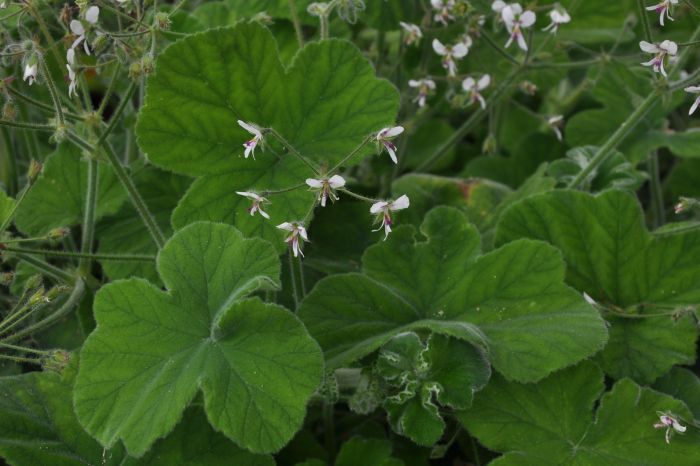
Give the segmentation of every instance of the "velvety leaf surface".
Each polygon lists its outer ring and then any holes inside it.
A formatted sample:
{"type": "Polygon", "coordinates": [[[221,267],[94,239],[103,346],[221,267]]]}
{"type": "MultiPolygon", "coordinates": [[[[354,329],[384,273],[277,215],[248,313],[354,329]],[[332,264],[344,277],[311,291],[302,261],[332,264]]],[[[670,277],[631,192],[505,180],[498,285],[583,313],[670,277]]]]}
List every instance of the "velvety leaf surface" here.
{"type": "Polygon", "coordinates": [[[655,382],[653,388],[659,391],[670,395],[684,402],[692,412],[696,419],[700,419],[700,378],[690,370],[682,367],[675,367],[655,382]]]}
{"type": "Polygon", "coordinates": [[[302,425],[308,398],[320,382],[322,370],[321,351],[294,315],[280,306],[244,297],[257,289],[277,287],[280,264],[271,245],[260,239],[245,239],[232,226],[204,222],[191,225],[174,235],[158,255],[157,268],[167,292],[142,279],[116,281],[105,286],[97,293],[94,306],[97,328],[88,338],[81,352],[81,363],[75,389],[75,408],[82,425],[104,445],[109,446],[121,438],[131,454],[139,456],[146,452],[156,439],[170,432],[181,417],[183,411],[199,390],[203,392],[207,417],[213,426],[241,446],[255,452],[267,452],[279,450],[302,425]]]}
{"type": "Polygon", "coordinates": [[[567,282],[611,310],[606,316],[612,324],[610,341],[601,356],[604,369],[614,378],[631,377],[643,383],[651,382],[676,364],[691,363],[695,360],[695,342],[697,338],[697,328],[691,315],[681,313],[679,318],[671,319],[671,311],[700,303],[700,233],[687,233],[670,236],[656,237],[645,229],[642,208],[632,195],[619,191],[608,191],[596,196],[574,191],[558,191],[529,198],[513,206],[504,214],[498,228],[497,241],[500,245],[519,238],[531,238],[547,241],[561,250],[567,262],[567,282]],[[647,313],[652,316],[639,318],[647,313]]]}
{"type": "Polygon", "coordinates": [[[459,419],[480,442],[490,449],[501,452],[512,452],[493,464],[504,465],[601,465],[605,466],[632,465],[664,466],[669,464],[694,465],[700,461],[700,436],[695,429],[689,428],[686,434],[672,436],[670,444],[665,443],[663,429],[654,429],[653,425],[659,420],[658,412],[669,412],[681,419],[693,419],[684,403],[669,396],[637,385],[629,379],[620,380],[601,399],[594,417],[593,407],[604,389],[603,372],[592,363],[587,362],[553,374],[536,384],[524,384],[509,382],[496,376],[487,387],[476,395],[473,408],[458,415],[459,419]]]}
{"type": "MultiPolygon", "coordinates": [[[[47,158],[43,171],[17,210],[15,222],[19,230],[30,236],[40,236],[55,228],[75,225],[82,220],[85,203],[88,167],[80,150],[71,145],[66,144],[61,146],[47,158]]],[[[116,212],[126,199],[126,194],[109,167],[103,163],[99,164],[98,200],[96,218],[116,212]]]]}
{"type": "Polygon", "coordinates": [[[300,315],[312,334],[322,346],[329,366],[338,367],[370,354],[398,333],[419,328],[459,338],[488,349],[490,359],[495,368],[510,379],[536,381],[552,371],[572,364],[595,353],[601,348],[607,337],[603,321],[578,293],[563,284],[564,265],[559,252],[543,243],[535,241],[518,241],[485,255],[480,255],[480,240],[476,230],[457,209],[442,207],[431,210],[420,231],[428,240],[416,242],[414,228],[407,226],[397,228],[387,240],[369,248],[363,258],[363,272],[332,276],[321,280],[301,304],[300,315]]]}
{"type": "Polygon", "coordinates": [[[273,135],[265,135],[268,146],[264,152],[257,150],[257,160],[243,158],[243,142],[253,137],[235,123],[239,119],[264,127],[273,127],[299,152],[316,163],[332,166],[348,154],[370,134],[393,122],[398,106],[398,94],[391,84],[375,77],[373,69],[355,46],[342,40],[309,43],[295,58],[290,68],[286,70],[279,59],[275,40],[267,29],[255,23],[240,23],[236,27],[212,30],[182,40],[168,48],[157,60],[157,72],[149,78],[145,108],[141,112],[137,128],[140,144],[152,162],[164,168],[191,176],[203,175],[193,185],[174,213],[173,222],[176,229],[197,220],[221,221],[234,224],[247,235],[257,235],[275,242],[275,246],[282,248],[283,233],[274,228],[279,222],[304,219],[314,204],[314,195],[303,188],[274,195],[268,209],[272,222],[248,214],[249,200],[237,195],[236,191],[276,191],[300,185],[315,172],[274,142],[273,135]]]}

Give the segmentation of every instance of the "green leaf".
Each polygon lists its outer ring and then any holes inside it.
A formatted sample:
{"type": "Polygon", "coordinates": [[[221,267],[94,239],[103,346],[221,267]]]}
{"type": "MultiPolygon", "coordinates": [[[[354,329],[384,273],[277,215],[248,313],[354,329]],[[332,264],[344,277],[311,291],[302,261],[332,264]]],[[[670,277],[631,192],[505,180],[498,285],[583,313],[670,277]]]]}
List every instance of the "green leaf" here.
{"type": "Polygon", "coordinates": [[[380,351],[377,359],[376,368],[379,375],[390,386],[384,406],[389,414],[389,419],[393,429],[400,434],[405,435],[419,445],[428,446],[434,445],[442,436],[445,424],[439,411],[438,403],[443,406],[458,409],[466,409],[471,405],[474,392],[480,389],[487,383],[490,376],[490,368],[487,359],[481,350],[463,341],[441,335],[432,334],[423,345],[419,336],[411,331],[393,337],[380,351]]]}
{"type": "Polygon", "coordinates": [[[677,399],[682,401],[687,405],[694,415],[695,419],[700,419],[700,378],[694,373],[687,369],[675,366],[672,370],[655,382],[653,388],[659,391],[672,396],[677,399]]]}
{"type": "Polygon", "coordinates": [[[373,28],[383,31],[391,31],[401,29],[399,22],[420,23],[421,19],[421,10],[417,0],[386,0],[379,2],[378,1],[365,1],[366,7],[366,12],[362,15],[362,19],[366,21],[367,25],[373,28]]]}
{"type": "Polygon", "coordinates": [[[15,204],[14,199],[9,196],[0,188],[0,224],[3,224],[6,220],[11,214],[14,208],[15,204]]]}
{"type": "MultiPolygon", "coordinates": [[[[157,254],[157,247],[141,219],[131,204],[126,204],[115,215],[104,218],[97,228],[97,236],[99,240],[98,253],[129,254],[157,254]]],[[[136,187],[165,236],[171,235],[170,216],[178,201],[192,181],[188,178],[164,172],[155,168],[149,167],[136,173],[133,177],[136,187]]],[[[154,263],[136,262],[105,261],[101,263],[104,272],[111,279],[141,277],[155,283],[160,282],[154,263]]]]}
{"type": "Polygon", "coordinates": [[[654,429],[653,425],[659,421],[659,412],[670,412],[682,420],[693,418],[687,408],[682,402],[647,388],[642,388],[627,378],[618,382],[600,398],[597,414],[593,417],[593,407],[604,388],[602,372],[592,363],[588,362],[553,374],[535,385],[508,382],[496,376],[487,387],[476,395],[472,409],[459,414],[459,419],[480,442],[489,449],[501,452],[512,452],[494,465],[520,465],[553,464],[611,466],[630,465],[663,466],[670,465],[694,465],[700,463],[700,437],[696,429],[690,428],[686,434],[673,436],[669,445],[665,443],[663,430],[654,429]]]}
{"type": "Polygon", "coordinates": [[[112,446],[120,437],[131,454],[138,456],[146,452],[156,439],[172,430],[185,408],[201,388],[208,418],[213,427],[243,447],[255,452],[269,452],[279,450],[299,428],[303,420],[307,401],[321,380],[322,362],[318,347],[295,316],[280,306],[244,297],[257,289],[279,286],[279,261],[271,245],[259,239],[246,239],[231,226],[211,223],[196,223],[176,233],[158,254],[157,269],[168,291],[164,292],[145,280],[133,279],[107,284],[97,293],[94,306],[97,328],[88,338],[81,352],[81,363],[75,389],[75,408],[82,425],[105,446],[112,446]]]}
{"type": "Polygon", "coordinates": [[[477,232],[457,209],[442,207],[433,210],[427,215],[420,231],[428,240],[416,242],[414,228],[407,226],[397,228],[387,241],[370,247],[363,256],[363,272],[332,276],[321,280],[301,304],[300,316],[324,350],[328,366],[335,369],[372,353],[397,334],[414,329],[425,329],[487,347],[490,359],[495,368],[511,380],[536,381],[552,371],[572,364],[595,353],[601,348],[607,337],[603,321],[578,293],[563,284],[564,264],[558,252],[542,242],[518,241],[480,257],[480,241],[477,232]]]}
{"type": "MultiPolygon", "coordinates": [[[[28,235],[39,236],[46,234],[53,228],[76,225],[82,220],[85,203],[88,167],[85,161],[81,160],[82,154],[80,150],[71,145],[66,144],[61,146],[47,158],[43,171],[17,210],[15,221],[19,230],[28,235]]],[[[126,199],[126,194],[109,167],[101,163],[98,170],[99,178],[97,195],[98,199],[96,218],[115,213],[126,199]]]]}
{"type": "Polygon", "coordinates": [[[682,311],[687,306],[693,306],[700,302],[700,232],[655,237],[645,229],[643,212],[637,200],[630,194],[619,191],[607,191],[597,196],[575,191],[555,191],[526,199],[511,207],[503,216],[498,228],[497,243],[502,244],[521,238],[529,238],[547,241],[561,250],[568,264],[567,282],[580,291],[588,294],[608,310],[606,316],[611,323],[610,342],[600,357],[605,371],[615,378],[630,377],[642,383],[649,383],[666,372],[675,364],[692,363],[695,359],[695,343],[698,332],[692,316],[682,311]],[[679,319],[671,319],[674,310],[681,312],[679,319]]]}
{"type": "Polygon", "coordinates": [[[337,40],[309,43],[295,58],[291,67],[286,71],[278,57],[277,45],[270,32],[261,25],[240,23],[236,27],[212,30],[178,41],[158,57],[156,74],[149,76],[146,101],[137,125],[138,142],[155,165],[191,176],[201,176],[192,186],[173,214],[173,224],[177,228],[198,220],[220,221],[236,225],[246,235],[256,235],[271,240],[280,251],[284,248],[282,232],[274,226],[284,221],[304,219],[315,204],[315,196],[304,187],[272,196],[268,211],[273,221],[247,214],[250,201],[235,193],[241,191],[284,190],[304,183],[305,178],[315,175],[308,167],[276,144],[272,135],[266,135],[267,147],[263,153],[258,149],[257,160],[243,158],[242,143],[252,137],[235,122],[239,119],[264,127],[272,127],[303,155],[316,163],[331,166],[340,161],[372,133],[393,122],[398,106],[398,94],[390,83],[376,78],[371,66],[356,47],[348,42],[337,40]]]}
{"type": "Polygon", "coordinates": [[[389,441],[381,439],[369,439],[358,437],[354,437],[344,443],[336,459],[335,466],[355,466],[359,465],[368,466],[402,466],[403,462],[392,457],[392,445],[389,441]]]}

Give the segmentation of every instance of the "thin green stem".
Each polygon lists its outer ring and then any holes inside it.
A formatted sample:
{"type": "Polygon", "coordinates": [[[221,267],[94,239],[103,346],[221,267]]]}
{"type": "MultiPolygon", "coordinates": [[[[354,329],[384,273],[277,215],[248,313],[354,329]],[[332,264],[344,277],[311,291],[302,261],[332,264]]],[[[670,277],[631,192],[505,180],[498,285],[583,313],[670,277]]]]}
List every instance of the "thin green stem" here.
{"type": "Polygon", "coordinates": [[[350,196],[360,200],[372,203],[379,202],[378,200],[367,197],[353,192],[347,189],[341,188],[342,189],[338,189],[338,191],[346,194],[351,195],[350,196]]]}
{"type": "Polygon", "coordinates": [[[103,115],[105,109],[112,95],[120,74],[122,68],[121,63],[117,62],[114,72],[107,89],[104,94],[97,110],[97,115],[103,115]]]}
{"type": "Polygon", "coordinates": [[[11,209],[7,214],[2,224],[0,224],[0,236],[7,229],[13,220],[16,212],[24,200],[27,194],[33,185],[33,183],[27,183],[27,184],[20,193],[11,209]]]}
{"type": "Polygon", "coordinates": [[[511,85],[524,68],[517,68],[510,73],[501,83],[488,100],[486,109],[479,108],[442,144],[437,148],[435,152],[416,168],[416,172],[425,171],[444,156],[452,146],[456,144],[460,141],[471,131],[475,128],[488,113],[488,109],[499,102],[507,93],[511,85]]]}
{"type": "Polygon", "coordinates": [[[40,365],[41,363],[39,359],[34,359],[15,356],[0,354],[0,359],[10,360],[11,361],[19,363],[27,363],[40,365]]]}
{"type": "MultiPolygon", "coordinates": [[[[52,35],[48,28],[46,23],[40,13],[34,7],[31,2],[26,2],[29,11],[37,22],[44,38],[48,44],[48,49],[51,49],[53,54],[56,61],[56,64],[60,66],[62,62],[62,59],[59,53],[52,35]]],[[[51,78],[48,75],[47,80],[51,78]]],[[[43,57],[40,58],[43,60],[43,57]]]]}
{"type": "Polygon", "coordinates": [[[644,33],[644,37],[647,42],[653,42],[652,34],[650,25],[648,19],[645,5],[643,0],[637,0],[638,13],[640,18],[639,18],[643,28],[644,33]]]}
{"type": "MultiPolygon", "coordinates": [[[[693,51],[693,47],[685,47],[678,56],[678,58],[668,71],[668,78],[669,80],[682,70],[690,56],[693,51]]],[[[692,42],[700,39],[700,25],[698,25],[688,41],[692,42]]]]}
{"type": "Polygon", "coordinates": [[[31,348],[14,345],[0,342],[0,347],[17,351],[23,352],[27,352],[40,355],[47,355],[51,353],[48,351],[31,348]]]}
{"type": "Polygon", "coordinates": [[[334,410],[334,405],[328,401],[324,401],[323,408],[324,433],[325,437],[325,444],[326,450],[331,454],[331,458],[335,457],[336,445],[334,410]]]}
{"type": "MultiPolygon", "coordinates": [[[[82,225],[81,250],[82,254],[89,256],[92,250],[94,239],[95,221],[98,197],[99,169],[96,157],[90,157],[87,162],[88,166],[87,181],[85,197],[85,207],[82,225]]],[[[79,264],[80,271],[84,274],[89,272],[91,264],[91,257],[82,257],[79,264]]]]}
{"type": "Polygon", "coordinates": [[[700,67],[690,74],[684,79],[671,83],[670,82],[668,88],[669,92],[674,92],[678,90],[683,89],[689,85],[694,84],[696,80],[700,77],[700,67]]]}
{"type": "Polygon", "coordinates": [[[329,35],[329,21],[328,14],[323,14],[319,16],[320,26],[320,40],[324,40],[328,39],[329,35]]]}
{"type": "Polygon", "coordinates": [[[58,92],[52,77],[51,78],[50,72],[45,59],[42,55],[38,55],[39,57],[39,62],[42,68],[42,71],[46,79],[48,89],[52,99],[54,103],[56,115],[59,122],[61,126],[65,126],[65,119],[63,111],[58,92]]]}
{"type": "Polygon", "coordinates": [[[652,232],[654,235],[659,237],[670,236],[692,232],[700,231],[700,222],[694,222],[696,223],[684,224],[667,228],[661,231],[656,231],[652,232]]]}
{"type": "Polygon", "coordinates": [[[296,0],[288,0],[291,16],[298,44],[300,48],[304,48],[304,42],[303,33],[297,9],[296,0]]]}
{"type": "MultiPolygon", "coordinates": [[[[43,110],[52,112],[56,111],[54,107],[45,103],[39,101],[30,97],[16,89],[9,86],[6,86],[7,91],[14,97],[27,103],[43,110]]],[[[70,118],[76,120],[83,120],[84,118],[76,113],[70,112],[64,110],[65,117],[70,118]]]]}
{"type": "Polygon", "coordinates": [[[595,169],[597,169],[613,152],[626,137],[639,123],[651,108],[656,104],[660,94],[656,91],[649,94],[642,103],[638,105],[634,112],[628,117],[598,150],[587,166],[569,183],[568,188],[574,189],[579,187],[595,169]]]}
{"type": "Polygon", "coordinates": [[[368,143],[374,139],[374,135],[371,135],[364,139],[362,143],[335,165],[328,171],[328,174],[331,174],[335,172],[351,159],[365,147],[368,143]]]}
{"type": "Polygon", "coordinates": [[[304,274],[304,265],[301,257],[296,257],[294,263],[295,261],[298,268],[299,279],[300,291],[300,297],[302,301],[306,295],[307,291],[306,286],[304,274]]]}
{"type": "Polygon", "coordinates": [[[0,134],[2,138],[2,150],[5,157],[2,157],[0,171],[3,175],[4,181],[9,195],[13,196],[19,191],[19,176],[16,159],[17,155],[13,149],[12,136],[8,128],[4,126],[0,126],[0,134]]]}
{"type": "Polygon", "coordinates": [[[665,223],[665,216],[663,192],[661,184],[658,151],[652,151],[648,157],[648,169],[650,181],[651,208],[653,227],[657,228],[665,223]]]}
{"type": "Polygon", "coordinates": [[[693,10],[696,14],[700,15],[700,9],[693,4],[690,0],[684,0],[684,3],[688,6],[689,6],[691,10],[693,10]]]}
{"type": "Polygon", "coordinates": [[[320,174],[319,169],[310,161],[306,158],[300,153],[280,134],[273,128],[267,128],[263,131],[268,132],[274,136],[290,153],[296,157],[308,167],[316,174],[320,174]]]}
{"type": "Polygon", "coordinates": [[[7,246],[4,250],[11,252],[30,254],[39,254],[51,257],[87,259],[101,261],[144,262],[154,262],[156,257],[152,255],[130,254],[89,253],[83,252],[73,252],[31,248],[18,248],[7,246]]]}
{"type": "Polygon", "coordinates": [[[75,283],[75,279],[73,275],[42,260],[30,254],[15,252],[15,256],[19,259],[29,264],[44,274],[56,281],[71,285],[75,283]]]}
{"type": "Polygon", "coordinates": [[[495,42],[486,32],[482,30],[481,35],[487,43],[490,46],[502,56],[512,63],[518,66],[521,66],[521,63],[514,57],[504,49],[495,42]]]}
{"type": "Polygon", "coordinates": [[[57,129],[54,125],[46,124],[39,124],[35,123],[18,121],[6,120],[0,119],[0,125],[4,126],[41,131],[53,132],[57,129]]]}
{"type": "Polygon", "coordinates": [[[307,186],[306,183],[301,183],[290,187],[277,190],[269,190],[263,191],[261,192],[261,196],[266,197],[289,192],[307,186]]]}
{"type": "Polygon", "coordinates": [[[300,301],[300,293],[298,287],[298,283],[296,275],[296,267],[295,267],[293,255],[291,249],[288,252],[288,264],[290,276],[290,281],[292,286],[292,290],[295,306],[295,312],[298,310],[300,301]]]}

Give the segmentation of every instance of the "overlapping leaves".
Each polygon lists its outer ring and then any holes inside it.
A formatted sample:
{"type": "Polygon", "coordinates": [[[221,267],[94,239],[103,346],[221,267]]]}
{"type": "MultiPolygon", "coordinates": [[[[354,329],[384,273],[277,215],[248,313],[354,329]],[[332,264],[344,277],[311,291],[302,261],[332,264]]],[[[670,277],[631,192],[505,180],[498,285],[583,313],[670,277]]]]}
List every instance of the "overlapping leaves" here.
{"type": "Polygon", "coordinates": [[[363,258],[363,272],[332,276],[320,281],[301,304],[300,316],[324,350],[329,367],[338,367],[370,354],[397,334],[409,330],[424,329],[462,339],[487,350],[493,366],[511,380],[534,381],[540,379],[552,371],[572,364],[597,352],[608,338],[603,321],[577,292],[563,284],[564,264],[557,250],[541,242],[526,240],[516,241],[488,254],[480,255],[480,236],[458,209],[439,207],[428,213],[421,229],[427,240],[416,242],[414,227],[406,226],[397,229],[387,241],[368,248],[363,258]]]}
{"type": "Polygon", "coordinates": [[[97,327],[84,344],[75,389],[75,408],[81,424],[105,446],[112,446],[120,438],[131,454],[140,456],[159,438],[172,430],[185,408],[201,388],[207,416],[213,427],[247,449],[257,452],[275,451],[282,447],[301,426],[309,397],[320,382],[322,367],[321,351],[295,316],[282,307],[245,297],[257,289],[279,286],[280,263],[272,246],[261,239],[245,239],[232,226],[200,222],[186,227],[172,237],[158,255],[157,269],[168,291],[164,292],[145,280],[135,279],[114,282],[102,288],[96,296],[94,307],[97,327]]]}
{"type": "Polygon", "coordinates": [[[314,204],[314,195],[302,188],[274,195],[268,210],[274,221],[269,222],[257,216],[251,217],[246,211],[249,201],[237,195],[236,191],[276,191],[298,186],[315,172],[274,143],[272,136],[268,135],[268,152],[257,152],[257,160],[243,158],[242,142],[252,137],[235,123],[239,119],[264,127],[272,127],[303,155],[317,164],[330,168],[361,143],[369,134],[394,121],[398,105],[398,94],[390,83],[376,78],[370,65],[355,46],[346,41],[332,40],[309,44],[299,52],[289,69],[285,70],[278,56],[276,42],[268,30],[257,24],[240,23],[236,27],[212,30],[189,37],[168,48],[157,60],[157,71],[148,81],[146,103],[140,115],[137,130],[140,145],[153,163],[170,170],[192,176],[199,176],[174,212],[173,223],[177,229],[196,220],[221,221],[234,224],[245,234],[258,236],[278,242],[282,234],[274,226],[279,222],[304,219],[314,204]]]}
{"type": "Polygon", "coordinates": [[[616,378],[630,377],[640,382],[649,383],[666,372],[675,364],[692,363],[695,359],[695,344],[698,332],[691,310],[700,302],[700,233],[694,232],[669,236],[654,236],[645,229],[642,208],[632,195],[622,191],[607,191],[597,196],[575,191],[558,191],[528,198],[513,206],[504,214],[498,228],[497,242],[503,244],[523,237],[548,241],[561,250],[567,263],[567,282],[581,292],[585,292],[610,310],[606,315],[611,324],[610,341],[600,356],[605,372],[616,378]]]}

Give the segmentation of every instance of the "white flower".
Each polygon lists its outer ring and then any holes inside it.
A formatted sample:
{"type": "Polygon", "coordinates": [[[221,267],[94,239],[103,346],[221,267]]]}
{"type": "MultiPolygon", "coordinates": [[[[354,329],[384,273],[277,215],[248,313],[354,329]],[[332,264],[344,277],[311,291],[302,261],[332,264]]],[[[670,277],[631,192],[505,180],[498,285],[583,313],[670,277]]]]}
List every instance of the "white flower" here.
{"type": "Polygon", "coordinates": [[[431,0],[431,4],[434,9],[438,11],[436,13],[434,16],[434,20],[443,24],[443,25],[447,25],[449,20],[454,20],[454,17],[451,12],[455,5],[454,0],[431,0]]]}
{"type": "Polygon", "coordinates": [[[290,237],[289,235],[284,241],[291,245],[294,257],[298,257],[299,253],[303,258],[304,254],[302,253],[299,237],[303,240],[308,242],[308,239],[306,230],[302,224],[298,222],[286,222],[277,226],[277,228],[291,232],[290,237]]]}
{"type": "Polygon", "coordinates": [[[664,26],[664,17],[667,17],[669,20],[674,21],[670,14],[672,5],[677,5],[679,0],[662,0],[659,4],[645,8],[649,11],[656,11],[660,15],[659,20],[661,26],[664,26]]]}
{"type": "Polygon", "coordinates": [[[260,130],[255,126],[251,124],[245,122],[241,120],[237,120],[238,124],[244,129],[253,135],[254,137],[243,144],[243,147],[245,147],[244,157],[247,159],[249,155],[252,155],[254,160],[255,158],[254,151],[258,144],[263,142],[263,136],[260,130]]]}
{"type": "Polygon", "coordinates": [[[553,35],[557,32],[560,25],[568,23],[571,21],[571,18],[567,11],[562,8],[557,8],[549,12],[549,14],[551,21],[550,25],[544,28],[543,31],[550,31],[553,35]]]}
{"type": "Polygon", "coordinates": [[[536,22],[536,16],[534,12],[528,10],[523,12],[522,7],[516,3],[504,7],[502,11],[502,18],[510,35],[509,39],[505,45],[506,49],[512,44],[514,40],[517,41],[518,45],[523,51],[528,51],[527,43],[523,34],[522,30],[530,27],[536,22]]]}
{"type": "Polygon", "coordinates": [[[670,443],[670,438],[673,431],[680,433],[684,433],[687,428],[679,423],[679,421],[672,415],[668,413],[656,412],[659,417],[659,422],[653,425],[657,429],[662,428],[666,428],[665,439],[667,444],[670,443]]]}
{"type": "Polygon", "coordinates": [[[406,45],[411,45],[419,42],[423,36],[422,32],[419,26],[410,23],[400,22],[400,25],[404,30],[406,34],[404,41],[406,45]]]}
{"type": "Polygon", "coordinates": [[[251,216],[254,216],[255,212],[259,212],[261,216],[267,219],[270,219],[270,216],[262,209],[261,204],[269,202],[266,198],[259,195],[253,192],[237,192],[236,193],[253,201],[252,206],[247,209],[251,216]]]}
{"type": "Polygon", "coordinates": [[[419,107],[425,106],[427,96],[436,89],[436,84],[433,80],[429,79],[422,79],[418,80],[409,80],[409,86],[413,88],[418,88],[418,96],[413,100],[418,102],[419,107]]]}
{"type": "Polygon", "coordinates": [[[402,210],[408,208],[410,204],[409,199],[406,195],[404,195],[393,201],[381,201],[373,204],[370,209],[370,214],[380,215],[382,219],[380,227],[374,231],[378,231],[384,228],[385,232],[385,241],[391,231],[391,227],[393,224],[390,213],[392,211],[402,210]]]}
{"type": "MultiPolygon", "coordinates": [[[[78,36],[69,49],[75,49],[82,41],[86,54],[90,55],[90,50],[86,38],[86,29],[80,21],[76,20],[72,20],[70,23],[70,29],[73,34],[78,36]]],[[[99,7],[95,6],[91,6],[85,13],[85,20],[93,26],[97,24],[99,13],[99,7]]]]}
{"type": "Polygon", "coordinates": [[[480,92],[485,89],[489,86],[491,80],[490,75],[486,74],[480,78],[478,82],[471,77],[467,78],[463,81],[462,86],[465,91],[469,93],[470,101],[471,104],[480,103],[482,109],[486,109],[486,103],[483,97],[480,92]]]}
{"type": "Polygon", "coordinates": [[[658,45],[650,43],[642,40],[639,44],[641,50],[647,53],[651,53],[655,54],[654,58],[647,62],[642,63],[643,66],[652,66],[654,72],[660,72],[664,77],[668,77],[664,67],[664,62],[667,55],[672,57],[676,55],[678,48],[677,44],[674,42],[669,40],[665,40],[658,45]]]}
{"type": "Polygon", "coordinates": [[[563,121],[564,119],[563,115],[554,115],[547,120],[548,124],[555,133],[558,140],[561,141],[563,140],[563,137],[561,129],[563,125],[563,121]]]}
{"type": "Polygon", "coordinates": [[[690,86],[683,89],[687,92],[695,94],[699,94],[696,98],[694,102],[689,111],[689,115],[693,114],[700,104],[700,86],[690,86]]]}
{"type": "Polygon", "coordinates": [[[405,131],[402,126],[393,127],[385,128],[379,131],[375,139],[384,146],[389,154],[392,160],[395,164],[399,162],[398,161],[396,155],[397,147],[390,141],[405,131]]]}
{"type": "Polygon", "coordinates": [[[25,81],[31,86],[36,80],[38,70],[37,63],[30,64],[26,63],[23,78],[24,82],[25,81]]]}
{"type": "Polygon", "coordinates": [[[68,95],[71,99],[75,92],[77,86],[77,83],[76,74],[74,70],[71,66],[67,64],[66,67],[67,68],[70,82],[69,84],[68,95]]]}
{"type": "Polygon", "coordinates": [[[492,3],[491,7],[493,11],[499,15],[503,12],[501,11],[508,5],[502,0],[496,0],[492,3]]]}
{"type": "Polygon", "coordinates": [[[468,54],[469,50],[468,46],[463,41],[452,46],[446,46],[437,39],[433,39],[432,46],[435,52],[443,57],[442,62],[443,67],[448,70],[448,76],[456,76],[457,67],[454,59],[462,59],[468,54]]]}
{"type": "Polygon", "coordinates": [[[322,207],[326,206],[327,199],[330,197],[332,201],[338,200],[338,197],[333,190],[345,186],[346,181],[340,175],[335,175],[329,178],[315,179],[312,178],[306,179],[306,184],[314,190],[319,190],[318,199],[322,207]]]}

